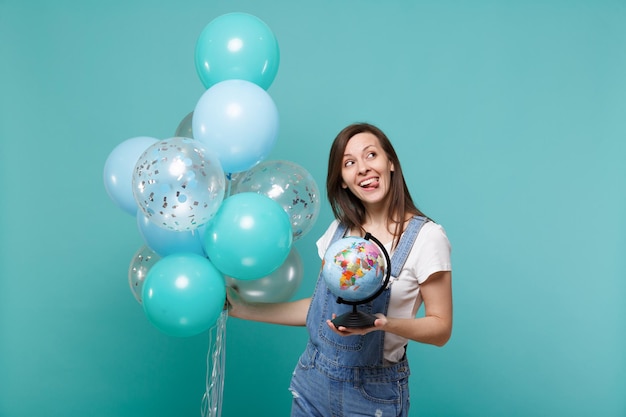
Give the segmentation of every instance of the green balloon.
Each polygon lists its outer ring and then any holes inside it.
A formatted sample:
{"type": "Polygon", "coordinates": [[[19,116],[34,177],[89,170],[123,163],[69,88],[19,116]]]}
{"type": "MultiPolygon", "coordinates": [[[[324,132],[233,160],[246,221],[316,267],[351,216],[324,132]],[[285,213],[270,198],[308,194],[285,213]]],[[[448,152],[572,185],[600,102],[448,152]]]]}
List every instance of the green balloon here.
{"type": "Polygon", "coordinates": [[[266,90],[272,83],[277,73],[280,59],[280,54],[277,40],[270,28],[261,20],[255,16],[245,13],[236,12],[219,16],[210,22],[202,31],[197,41],[195,51],[195,64],[198,75],[203,84],[207,89],[219,82],[232,79],[239,79],[254,83],[266,90]]]}

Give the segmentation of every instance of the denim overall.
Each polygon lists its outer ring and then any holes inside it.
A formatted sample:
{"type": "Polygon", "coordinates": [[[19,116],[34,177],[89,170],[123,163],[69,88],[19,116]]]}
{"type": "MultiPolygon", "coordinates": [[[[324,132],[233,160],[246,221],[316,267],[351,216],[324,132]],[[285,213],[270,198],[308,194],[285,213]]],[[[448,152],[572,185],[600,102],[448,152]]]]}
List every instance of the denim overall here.
{"type": "MultiPolygon", "coordinates": [[[[338,316],[353,309],[351,305],[339,304],[320,276],[311,301],[306,323],[310,338],[305,351],[301,356],[292,377],[290,389],[293,395],[291,417],[351,417],[356,416],[399,417],[408,415],[409,402],[408,387],[409,367],[405,356],[400,362],[391,364],[385,362],[383,355],[385,331],[374,331],[365,335],[339,336],[328,327],[326,320],[331,318],[333,313],[338,316]]],[[[410,221],[391,258],[391,277],[397,277],[402,269],[415,240],[426,218],[415,216],[410,221]]],[[[391,291],[389,286],[374,300],[366,304],[357,306],[357,310],[372,314],[379,313],[387,314],[391,291]]],[[[347,229],[340,224],[330,244],[343,237],[347,229]]]]}

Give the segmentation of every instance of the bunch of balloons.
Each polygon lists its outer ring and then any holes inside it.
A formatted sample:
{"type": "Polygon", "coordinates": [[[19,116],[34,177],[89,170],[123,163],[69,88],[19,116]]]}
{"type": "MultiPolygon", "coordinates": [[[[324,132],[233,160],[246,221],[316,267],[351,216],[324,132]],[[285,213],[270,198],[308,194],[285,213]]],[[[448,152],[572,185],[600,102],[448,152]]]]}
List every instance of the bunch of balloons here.
{"type": "Polygon", "coordinates": [[[263,21],[247,13],[229,13],[212,20],[199,35],[195,51],[195,64],[198,75],[206,89],[191,112],[180,122],[173,137],[162,139],[142,136],[127,139],[112,150],[104,166],[104,185],[112,201],[123,210],[137,219],[137,228],[145,244],[133,256],[128,271],[128,280],[133,295],[142,306],[149,321],[164,333],[180,337],[196,335],[212,327],[223,312],[227,286],[237,289],[241,298],[257,302],[286,301],[296,292],[302,278],[302,264],[293,242],[308,232],[319,214],[319,190],[312,176],[302,167],[290,161],[267,161],[268,157],[277,140],[279,128],[278,110],[267,90],[275,78],[279,63],[279,50],[275,36],[263,21]]]}

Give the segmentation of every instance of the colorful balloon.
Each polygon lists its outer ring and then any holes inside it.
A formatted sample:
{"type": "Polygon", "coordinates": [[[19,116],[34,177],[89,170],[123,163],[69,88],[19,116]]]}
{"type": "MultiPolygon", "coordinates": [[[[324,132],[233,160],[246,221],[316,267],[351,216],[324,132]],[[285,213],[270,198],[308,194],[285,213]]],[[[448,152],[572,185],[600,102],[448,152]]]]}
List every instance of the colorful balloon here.
{"type": "Polygon", "coordinates": [[[193,116],[193,110],[184,117],[181,121],[178,126],[174,135],[176,137],[180,137],[193,138],[192,122],[193,116]]]}
{"type": "Polygon", "coordinates": [[[275,36],[268,26],[256,16],[244,13],[235,12],[220,16],[211,21],[202,31],[197,41],[195,49],[195,63],[198,76],[205,87],[209,88],[219,82],[230,79],[239,79],[249,81],[258,85],[266,90],[272,83],[277,73],[280,60],[280,53],[278,43],[275,36]]]}
{"type": "Polygon", "coordinates": [[[159,139],[143,136],[128,139],[117,145],[109,155],[105,163],[103,175],[105,189],[113,202],[124,211],[134,216],[138,207],[133,195],[132,182],[133,174],[136,162],[146,149],[158,141],[159,139]]]}
{"type": "Polygon", "coordinates": [[[277,161],[264,161],[238,177],[231,188],[231,194],[236,194],[242,192],[254,192],[265,195],[279,203],[289,216],[294,240],[301,238],[311,229],[317,219],[320,210],[319,189],[314,179],[308,171],[294,162],[281,160],[277,161]]]}
{"type": "Polygon", "coordinates": [[[152,267],[161,257],[148,247],[143,245],[134,255],[128,270],[128,278],[131,291],[136,300],[141,304],[142,302],[142,291],[144,282],[148,273],[152,267]]]}
{"type": "Polygon", "coordinates": [[[266,158],[273,148],[278,137],[279,125],[278,111],[274,102],[267,92],[255,84],[242,80],[227,80],[216,84],[203,93],[195,107],[192,122],[194,138],[216,153],[224,171],[229,174],[247,170],[266,158]]]}
{"type": "Polygon", "coordinates": [[[201,238],[199,228],[186,231],[178,231],[163,228],[157,225],[142,211],[138,209],[137,218],[138,230],[145,243],[149,248],[162,257],[176,253],[194,253],[203,256],[205,256],[201,238]]]}
{"type": "Polygon", "coordinates": [[[266,276],[259,279],[251,280],[241,280],[226,276],[226,286],[234,289],[243,301],[262,303],[272,303],[289,301],[294,295],[298,289],[302,281],[303,273],[303,265],[300,256],[295,247],[292,247],[290,253],[285,261],[277,270],[266,276]]]}
{"type": "Polygon", "coordinates": [[[266,196],[255,193],[242,193],[226,198],[211,222],[207,224],[204,234],[204,249],[212,263],[225,275],[242,280],[258,279],[270,274],[281,266],[289,254],[293,241],[289,219],[287,215],[279,204],[266,196]]]}
{"type": "Polygon", "coordinates": [[[223,276],[211,263],[207,258],[194,254],[173,254],[158,261],[150,270],[145,280],[142,292],[142,296],[144,311],[149,321],[160,330],[169,335],[179,337],[186,337],[196,335],[207,330],[215,324],[223,309],[225,301],[225,284],[223,276]]]}
{"type": "Polygon", "coordinates": [[[209,221],[217,211],[224,197],[225,181],[223,170],[216,155],[207,151],[202,143],[190,138],[175,137],[167,140],[160,141],[149,147],[137,161],[133,177],[133,192],[138,205],[144,213],[157,225],[166,229],[179,231],[192,230],[209,221]]]}

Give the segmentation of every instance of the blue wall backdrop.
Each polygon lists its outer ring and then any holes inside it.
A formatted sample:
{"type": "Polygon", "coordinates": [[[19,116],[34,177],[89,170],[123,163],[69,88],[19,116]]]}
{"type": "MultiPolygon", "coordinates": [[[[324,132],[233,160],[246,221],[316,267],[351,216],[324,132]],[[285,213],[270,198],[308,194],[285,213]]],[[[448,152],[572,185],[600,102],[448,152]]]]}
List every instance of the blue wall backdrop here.
{"type": "MultiPolygon", "coordinates": [[[[101,175],[106,158],[116,145],[133,136],[169,138],[205,90],[194,69],[194,44],[203,27],[220,14],[239,10],[257,15],[271,27],[281,46],[281,65],[269,92],[280,110],[281,132],[270,159],[287,159],[306,167],[323,189],[328,148],[336,132],[352,121],[371,121],[385,130],[398,147],[414,196],[423,210],[445,226],[453,245],[455,324],[452,340],[443,349],[411,344],[409,354],[413,369],[411,416],[626,416],[626,111],[626,5],[622,0],[471,1],[288,1],[112,0],[105,2],[0,0],[0,417],[199,416],[206,375],[207,334],[183,339],[165,336],[149,323],[128,288],[127,270],[133,254],[142,244],[134,219],[117,208],[106,195],[101,175]]],[[[226,374],[223,417],[288,415],[291,397],[287,389],[294,364],[306,341],[305,330],[231,320],[227,324],[226,374]]],[[[319,265],[313,244],[332,218],[326,201],[313,231],[296,242],[307,272],[297,297],[311,294],[319,265]]]]}

